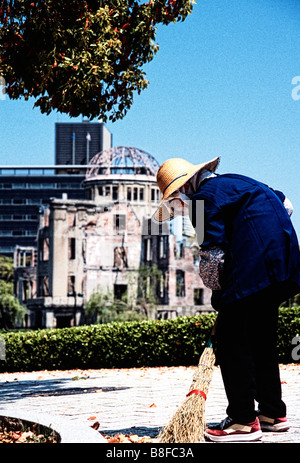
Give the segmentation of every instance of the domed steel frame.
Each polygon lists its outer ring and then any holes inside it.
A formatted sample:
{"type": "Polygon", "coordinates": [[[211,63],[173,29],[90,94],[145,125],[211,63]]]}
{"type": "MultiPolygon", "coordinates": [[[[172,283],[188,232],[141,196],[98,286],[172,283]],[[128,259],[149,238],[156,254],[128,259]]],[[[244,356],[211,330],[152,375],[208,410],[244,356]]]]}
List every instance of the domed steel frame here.
{"type": "Polygon", "coordinates": [[[98,176],[107,175],[112,175],[127,174],[153,176],[155,177],[159,167],[159,164],[153,156],[146,152],[137,148],[120,146],[122,147],[116,147],[100,152],[93,157],[90,162],[86,174],[86,180],[92,180],[98,176]]]}

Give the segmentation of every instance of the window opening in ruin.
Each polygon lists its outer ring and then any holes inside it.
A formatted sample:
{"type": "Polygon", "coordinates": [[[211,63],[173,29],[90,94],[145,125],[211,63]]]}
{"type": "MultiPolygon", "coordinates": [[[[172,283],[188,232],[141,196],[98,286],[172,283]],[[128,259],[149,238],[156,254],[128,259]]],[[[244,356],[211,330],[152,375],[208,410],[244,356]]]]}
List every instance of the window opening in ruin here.
{"type": "Polygon", "coordinates": [[[22,301],[23,303],[27,301],[29,297],[30,291],[30,286],[29,281],[25,280],[23,280],[22,291],[22,301]]]}
{"type": "Polygon", "coordinates": [[[179,297],[184,297],[185,295],[185,276],[184,271],[180,270],[176,270],[176,296],[179,297]]]}
{"type": "Polygon", "coordinates": [[[148,262],[152,260],[152,242],[151,238],[145,238],[144,241],[144,259],[147,263],[148,262]]]}
{"type": "Polygon", "coordinates": [[[48,261],[49,259],[49,238],[44,238],[43,243],[43,252],[42,250],[43,254],[42,259],[44,261],[48,261]]]}
{"type": "Polygon", "coordinates": [[[49,238],[41,238],[40,242],[39,251],[39,260],[42,261],[48,261],[49,259],[49,238]]]}
{"type": "Polygon", "coordinates": [[[176,242],[176,244],[174,248],[174,254],[176,259],[185,257],[184,256],[184,242],[180,241],[182,242],[176,242]]]}
{"type": "Polygon", "coordinates": [[[68,254],[69,260],[73,260],[76,259],[76,240],[73,236],[72,238],[69,238],[68,243],[68,254]]]}
{"type": "Polygon", "coordinates": [[[126,302],[127,300],[127,285],[123,284],[114,284],[114,300],[117,301],[121,301],[126,302]]]}
{"type": "Polygon", "coordinates": [[[118,200],[118,186],[113,186],[112,198],[114,201],[118,200]]]}
{"type": "Polygon", "coordinates": [[[68,295],[76,293],[75,292],[75,275],[69,275],[68,278],[68,295]]]}
{"type": "Polygon", "coordinates": [[[204,294],[203,293],[203,288],[194,288],[194,304],[197,305],[202,305],[204,304],[203,299],[204,294]]]}
{"type": "Polygon", "coordinates": [[[122,231],[126,229],[126,216],[123,214],[115,214],[114,219],[114,229],[118,232],[122,231]]]}
{"type": "Polygon", "coordinates": [[[38,281],[39,283],[39,293],[41,297],[49,296],[49,280],[48,276],[40,276],[38,281]]]}
{"type": "Polygon", "coordinates": [[[162,300],[165,296],[165,274],[161,274],[160,278],[159,279],[159,296],[162,300]]]}
{"type": "Polygon", "coordinates": [[[43,314],[41,310],[39,310],[36,312],[35,319],[35,324],[37,328],[42,328],[43,324],[43,314]]]}
{"type": "Polygon", "coordinates": [[[166,258],[167,257],[168,241],[168,237],[166,236],[159,236],[158,239],[159,240],[158,245],[158,259],[166,258]]]}

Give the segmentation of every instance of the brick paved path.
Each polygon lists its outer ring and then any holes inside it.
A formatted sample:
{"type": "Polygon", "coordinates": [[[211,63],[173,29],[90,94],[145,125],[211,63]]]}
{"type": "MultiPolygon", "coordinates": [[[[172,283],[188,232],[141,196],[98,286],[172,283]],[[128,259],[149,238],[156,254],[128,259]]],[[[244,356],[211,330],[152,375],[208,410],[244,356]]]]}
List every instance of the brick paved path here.
{"type": "MultiPolygon", "coordinates": [[[[191,383],[194,367],[163,367],[157,368],[83,370],[59,371],[47,371],[24,373],[10,373],[0,374],[0,409],[13,408],[16,416],[24,412],[40,413],[69,419],[72,423],[89,427],[97,420],[100,424],[99,432],[107,434],[130,433],[141,435],[156,436],[160,428],[169,422],[177,408],[183,401],[191,383]]],[[[262,442],[300,442],[300,365],[281,365],[281,374],[283,397],[287,405],[291,431],[284,433],[264,433],[262,442]]],[[[206,403],[206,418],[208,423],[218,422],[226,416],[226,400],[219,368],[215,367],[212,381],[206,403]]]]}

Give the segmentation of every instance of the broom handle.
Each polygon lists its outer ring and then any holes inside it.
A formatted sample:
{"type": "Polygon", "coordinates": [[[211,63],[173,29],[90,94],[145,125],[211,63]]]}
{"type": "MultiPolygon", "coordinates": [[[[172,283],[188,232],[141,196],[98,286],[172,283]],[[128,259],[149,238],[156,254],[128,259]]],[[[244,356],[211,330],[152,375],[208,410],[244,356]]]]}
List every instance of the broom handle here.
{"type": "Polygon", "coordinates": [[[214,324],[209,337],[205,345],[205,347],[209,347],[209,348],[213,347],[213,345],[212,338],[216,335],[216,331],[218,322],[218,315],[217,317],[214,324]]]}
{"type": "Polygon", "coordinates": [[[197,370],[194,375],[192,383],[190,387],[190,390],[186,397],[188,397],[193,394],[201,395],[206,401],[206,395],[208,387],[211,381],[211,377],[209,378],[205,378],[205,371],[213,371],[213,366],[215,362],[215,358],[213,347],[212,337],[215,336],[216,332],[218,317],[217,317],[203,351],[200,357],[197,370]],[[194,388],[194,384],[199,380],[203,381],[202,389],[194,388]],[[200,367],[204,368],[204,372],[199,371],[200,367]]]}

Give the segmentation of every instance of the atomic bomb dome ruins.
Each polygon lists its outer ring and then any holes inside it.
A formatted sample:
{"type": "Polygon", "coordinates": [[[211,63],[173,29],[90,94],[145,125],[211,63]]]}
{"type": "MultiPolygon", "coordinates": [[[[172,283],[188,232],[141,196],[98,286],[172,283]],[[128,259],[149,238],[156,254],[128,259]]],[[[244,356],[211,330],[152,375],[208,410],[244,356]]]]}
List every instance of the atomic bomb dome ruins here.
{"type": "MultiPolygon", "coordinates": [[[[154,157],[141,149],[122,146],[103,150],[90,158],[82,184],[84,189],[84,199],[71,199],[64,195],[60,198],[51,198],[40,213],[36,256],[33,265],[35,272],[34,281],[31,273],[31,286],[36,285],[27,302],[27,326],[34,328],[68,327],[87,323],[85,308],[90,297],[97,292],[112,295],[114,301],[127,301],[130,306],[137,303],[142,293],[147,294],[153,288],[156,303],[143,306],[147,318],[170,318],[210,311],[210,290],[204,287],[198,272],[198,245],[188,218],[181,220],[180,226],[160,225],[158,230],[153,224],[151,217],[158,205],[161,195],[156,182],[156,175],[159,165],[154,157]],[[146,282],[150,287],[141,291],[140,282],[141,268],[149,270],[146,282]]],[[[26,268],[19,264],[19,284],[26,274],[26,268]]]]}

